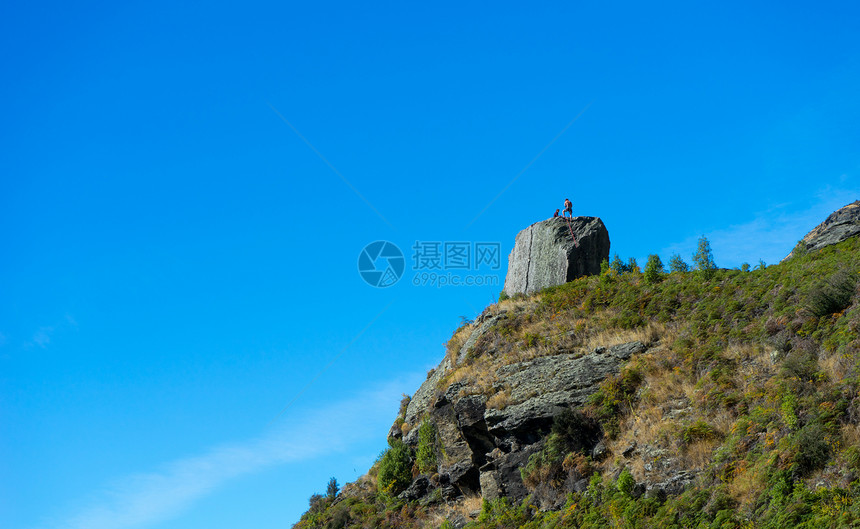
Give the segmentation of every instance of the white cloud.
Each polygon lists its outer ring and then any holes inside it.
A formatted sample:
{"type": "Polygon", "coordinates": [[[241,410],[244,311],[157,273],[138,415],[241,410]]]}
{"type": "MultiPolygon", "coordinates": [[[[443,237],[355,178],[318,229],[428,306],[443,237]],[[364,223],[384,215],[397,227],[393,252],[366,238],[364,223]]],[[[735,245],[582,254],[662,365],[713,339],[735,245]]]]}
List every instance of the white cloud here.
{"type": "Polygon", "coordinates": [[[31,342],[42,348],[46,348],[51,341],[51,336],[54,332],[54,328],[49,326],[40,327],[34,335],[31,342]]]}
{"type": "MultiPolygon", "coordinates": [[[[745,262],[755,265],[760,258],[769,264],[776,264],[788,254],[802,237],[826,218],[832,212],[851,202],[860,199],[860,193],[856,190],[837,190],[828,186],[817,194],[815,203],[806,209],[792,209],[792,205],[783,204],[755,214],[752,221],[703,234],[709,239],[717,266],[729,268],[736,267],[745,262]]],[[[667,256],[676,253],[689,263],[692,254],[696,251],[699,234],[663,249],[662,254],[667,256]]]]}
{"type": "Polygon", "coordinates": [[[94,502],[62,520],[51,520],[50,526],[63,529],[120,529],[149,526],[177,515],[218,487],[236,478],[271,467],[301,461],[346,449],[350,443],[380,435],[375,420],[368,420],[370,416],[390,418],[399,400],[399,391],[404,387],[412,387],[424,378],[423,374],[415,374],[398,381],[323,408],[311,411],[304,419],[289,423],[283,419],[270,431],[256,438],[206,449],[202,454],[169,462],[156,471],[123,477],[114,484],[99,492],[94,502]],[[332,423],[352,433],[347,437],[330,435],[332,423]]]}
{"type": "Polygon", "coordinates": [[[67,313],[64,317],[65,321],[74,329],[77,330],[78,328],[78,323],[72,315],[67,313]]]}

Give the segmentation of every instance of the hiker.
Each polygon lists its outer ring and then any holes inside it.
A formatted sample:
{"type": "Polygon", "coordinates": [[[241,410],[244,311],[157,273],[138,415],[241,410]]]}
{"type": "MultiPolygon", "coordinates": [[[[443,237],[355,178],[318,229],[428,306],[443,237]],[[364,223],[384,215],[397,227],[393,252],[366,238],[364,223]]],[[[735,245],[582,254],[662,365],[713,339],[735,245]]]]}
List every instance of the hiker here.
{"type": "Polygon", "coordinates": [[[570,217],[572,218],[572,204],[570,200],[566,198],[564,202],[564,209],[562,215],[564,217],[566,213],[570,213],[570,217]]]}
{"type": "Polygon", "coordinates": [[[553,217],[554,218],[560,217],[559,216],[559,211],[561,210],[557,209],[556,209],[554,214],[553,217]]]}

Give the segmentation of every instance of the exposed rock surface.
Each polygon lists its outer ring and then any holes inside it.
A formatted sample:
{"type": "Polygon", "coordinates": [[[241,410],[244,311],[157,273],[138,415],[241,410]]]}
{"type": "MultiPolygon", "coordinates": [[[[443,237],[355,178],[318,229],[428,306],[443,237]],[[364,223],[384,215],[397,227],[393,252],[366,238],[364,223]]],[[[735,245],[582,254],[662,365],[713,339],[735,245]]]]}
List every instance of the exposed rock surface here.
{"type": "Polygon", "coordinates": [[[501,410],[488,410],[485,415],[489,431],[497,436],[514,435],[525,442],[534,441],[533,437],[542,429],[548,428],[554,417],[567,407],[581,406],[603,380],[618,371],[621,364],[634,353],[644,352],[646,346],[637,341],[608,348],[599,348],[590,354],[579,357],[571,354],[565,354],[539,358],[531,361],[513,364],[500,368],[497,373],[499,381],[511,387],[510,401],[514,403],[501,410]]]}
{"type": "MultiPolygon", "coordinates": [[[[837,244],[852,237],[860,235],[860,201],[856,201],[841,208],[830,215],[820,224],[804,236],[800,242],[807,251],[815,251],[830,245],[837,244]]],[[[795,251],[792,251],[784,260],[792,257],[795,251]]]]}
{"type": "Polygon", "coordinates": [[[570,222],[570,228],[565,218],[557,217],[533,224],[517,234],[514,247],[509,256],[509,264],[503,292],[510,296],[517,293],[529,294],[551,286],[559,285],[583,276],[600,274],[600,262],[609,257],[610,242],[608,231],[599,217],[575,217],[570,222]],[[571,226],[578,246],[571,237],[571,226]]]}
{"type": "MultiPolygon", "coordinates": [[[[414,447],[418,442],[417,432],[420,421],[429,420],[435,425],[440,446],[437,454],[439,481],[457,490],[445,496],[480,494],[486,499],[505,497],[520,500],[529,493],[521,480],[520,471],[528,462],[529,457],[543,447],[542,439],[552,425],[553,418],[567,408],[581,406],[594,393],[605,378],[619,371],[622,365],[634,355],[645,351],[647,346],[638,341],[609,347],[598,347],[586,354],[559,354],[503,366],[496,371],[497,389],[510,392],[507,405],[502,409],[487,408],[487,396],[479,394],[469,394],[470,386],[458,381],[439,388],[445,376],[451,369],[451,360],[446,358],[415,394],[407,408],[406,421],[413,427],[403,440],[414,447]]],[[[409,497],[429,493],[434,487],[427,485],[426,477],[419,476],[404,494],[409,497]]],[[[496,320],[487,318],[476,327],[461,350],[491,328],[483,323],[496,320]]]]}

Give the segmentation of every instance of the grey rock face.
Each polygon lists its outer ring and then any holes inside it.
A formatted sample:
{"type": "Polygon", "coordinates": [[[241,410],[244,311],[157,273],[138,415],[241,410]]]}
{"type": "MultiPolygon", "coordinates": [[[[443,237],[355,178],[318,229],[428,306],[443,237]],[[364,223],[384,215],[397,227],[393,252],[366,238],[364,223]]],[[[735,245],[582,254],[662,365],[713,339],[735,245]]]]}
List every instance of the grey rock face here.
{"type": "Polygon", "coordinates": [[[478,339],[491,329],[494,324],[500,319],[505,318],[506,311],[500,311],[499,313],[487,318],[480,322],[477,328],[472,332],[458,352],[457,362],[460,363],[464,361],[470,349],[474,346],[478,339]]]}
{"type": "Polygon", "coordinates": [[[480,472],[480,484],[482,497],[484,500],[491,501],[495,500],[503,496],[503,491],[498,472],[492,470],[480,472]]]}
{"type": "Polygon", "coordinates": [[[421,475],[414,479],[408,488],[398,495],[399,499],[411,500],[415,500],[426,495],[431,488],[431,483],[427,476],[421,475]]]}
{"type": "Polygon", "coordinates": [[[553,418],[565,408],[580,406],[596,391],[599,384],[610,375],[617,373],[622,363],[635,353],[644,352],[645,345],[637,341],[611,347],[580,357],[570,354],[557,355],[509,365],[501,368],[497,372],[498,378],[511,386],[510,400],[516,403],[499,410],[495,409],[487,410],[485,417],[489,432],[499,438],[511,434],[516,436],[526,443],[535,441],[532,437],[550,426],[553,418]]]}
{"type": "MultiPolygon", "coordinates": [[[[843,241],[856,236],[860,235],[860,201],[856,201],[841,208],[830,215],[820,224],[803,237],[800,243],[809,251],[814,251],[843,241]]],[[[784,260],[793,256],[792,251],[784,260]]]]}
{"type": "Polygon", "coordinates": [[[536,223],[523,230],[516,236],[514,248],[509,256],[509,267],[505,282],[504,291],[508,296],[518,293],[530,294],[548,287],[562,284],[582,276],[599,274],[601,261],[609,257],[610,243],[608,231],[599,217],[576,217],[570,220],[570,228],[567,220],[559,217],[536,223]],[[578,248],[571,237],[571,228],[578,244],[578,248]]]}
{"type": "MultiPolygon", "coordinates": [[[[520,478],[520,469],[527,464],[529,456],[541,449],[543,436],[551,427],[553,419],[565,409],[582,405],[608,376],[616,373],[631,356],[645,351],[647,347],[639,341],[607,347],[600,347],[584,355],[564,353],[500,367],[496,374],[500,385],[510,389],[510,405],[501,410],[486,408],[487,396],[462,393],[469,388],[461,382],[453,383],[443,390],[437,386],[451,367],[446,358],[413,397],[407,409],[406,420],[413,427],[403,439],[408,444],[416,446],[418,426],[421,420],[429,420],[435,425],[440,445],[438,471],[443,498],[480,493],[486,499],[505,496],[513,500],[522,500],[529,492],[520,478]]],[[[429,496],[434,487],[417,478],[404,496],[429,496]]],[[[489,332],[489,327],[479,324],[473,332],[473,336],[489,332]]],[[[562,497],[548,496],[546,504],[553,505],[562,497]]],[[[577,483],[571,482],[569,490],[577,483]]]]}

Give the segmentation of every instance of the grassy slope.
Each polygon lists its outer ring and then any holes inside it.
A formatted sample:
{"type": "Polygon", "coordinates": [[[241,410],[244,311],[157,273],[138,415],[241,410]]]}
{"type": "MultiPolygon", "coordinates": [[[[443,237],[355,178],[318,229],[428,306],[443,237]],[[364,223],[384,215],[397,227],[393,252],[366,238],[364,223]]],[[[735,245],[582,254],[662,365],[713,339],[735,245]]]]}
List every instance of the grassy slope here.
{"type": "MultiPolygon", "coordinates": [[[[619,376],[608,380],[583,411],[584,420],[599,423],[610,456],[597,463],[584,454],[565,452],[571,444],[561,428],[522,474],[530,488],[559,487],[569,474],[590,479],[588,491],[571,494],[562,510],[543,513],[529,501],[514,507],[503,501],[484,503],[480,517],[469,528],[652,527],[748,527],[754,519],[756,527],[839,527],[860,522],[860,379],[860,307],[855,280],[860,271],[860,239],[856,238],[813,254],[798,256],[785,263],[749,272],[720,270],[708,281],[693,273],[673,273],[650,285],[637,273],[584,278],[525,299],[509,300],[488,308],[491,313],[507,308],[509,315],[478,343],[465,363],[445,379],[467,381],[474,391],[489,391],[495,366],[562,350],[575,352],[638,338],[651,344],[649,351],[630,362],[619,376]],[[684,468],[697,472],[697,480],[681,495],[667,498],[639,496],[633,484],[647,479],[652,482],[684,468]],[[673,465],[656,470],[662,453],[673,455],[673,465]],[[620,455],[635,439],[641,450],[628,458],[620,455]]],[[[373,468],[366,479],[351,486],[341,502],[317,501],[295,527],[440,527],[444,523],[441,510],[402,503],[376,491],[373,468]]],[[[502,407],[508,403],[503,392],[493,395],[488,405],[502,407]]],[[[460,329],[449,344],[453,350],[466,332],[460,329]]]]}

